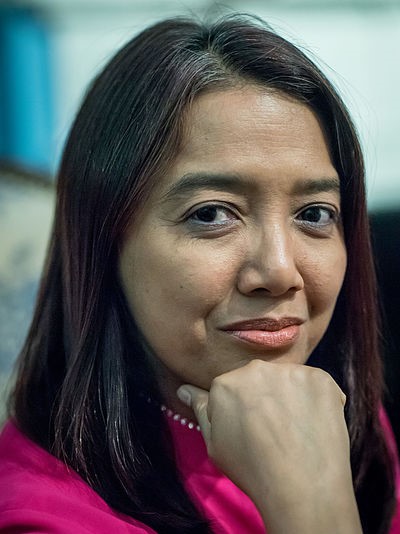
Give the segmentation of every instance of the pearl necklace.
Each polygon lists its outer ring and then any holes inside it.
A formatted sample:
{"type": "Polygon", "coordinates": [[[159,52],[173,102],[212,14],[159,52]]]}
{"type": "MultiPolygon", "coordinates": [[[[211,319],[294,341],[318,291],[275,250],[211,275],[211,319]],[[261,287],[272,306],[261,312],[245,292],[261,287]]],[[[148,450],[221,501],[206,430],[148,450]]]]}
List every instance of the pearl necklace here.
{"type": "Polygon", "coordinates": [[[195,430],[200,431],[200,426],[195,422],[188,419],[173,411],[164,404],[160,404],[155,401],[150,397],[147,397],[143,394],[139,394],[147,403],[152,405],[158,409],[169,418],[174,421],[181,424],[181,425],[186,427],[191,430],[195,430]]]}

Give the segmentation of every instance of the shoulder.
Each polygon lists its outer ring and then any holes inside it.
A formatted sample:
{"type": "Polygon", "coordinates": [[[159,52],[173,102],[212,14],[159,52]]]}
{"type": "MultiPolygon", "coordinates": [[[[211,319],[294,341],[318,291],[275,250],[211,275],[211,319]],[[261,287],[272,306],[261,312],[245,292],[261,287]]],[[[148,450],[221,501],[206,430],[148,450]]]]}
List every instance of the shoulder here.
{"type": "Polygon", "coordinates": [[[152,529],[128,517],[114,511],[81,479],[79,475],[21,433],[12,422],[7,422],[0,436],[0,533],[4,532],[39,534],[66,534],[72,532],[79,534],[105,534],[114,531],[125,534],[136,534],[155,533],[152,529]]]}

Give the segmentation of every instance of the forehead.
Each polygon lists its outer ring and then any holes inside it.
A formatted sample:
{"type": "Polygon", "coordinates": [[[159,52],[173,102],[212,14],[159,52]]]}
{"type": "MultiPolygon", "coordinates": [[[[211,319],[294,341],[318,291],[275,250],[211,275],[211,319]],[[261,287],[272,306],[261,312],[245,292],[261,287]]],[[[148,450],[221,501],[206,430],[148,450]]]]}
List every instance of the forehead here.
{"type": "Polygon", "coordinates": [[[164,176],[159,185],[167,187],[181,176],[191,172],[218,173],[226,173],[256,180],[268,182],[268,178],[286,179],[290,178],[306,180],[316,178],[337,176],[331,160],[325,137],[318,118],[308,106],[281,93],[269,91],[255,86],[249,85],[244,87],[205,93],[198,97],[187,112],[185,119],[184,130],[180,149],[168,173],[164,176]]]}
{"type": "Polygon", "coordinates": [[[203,94],[195,100],[186,115],[184,133],[179,158],[201,156],[204,151],[214,153],[228,148],[233,150],[237,146],[242,149],[261,146],[271,157],[276,151],[282,157],[282,146],[287,143],[293,149],[323,152],[327,149],[324,135],[318,119],[312,110],[304,104],[280,92],[274,92],[250,85],[240,88],[203,94]]]}

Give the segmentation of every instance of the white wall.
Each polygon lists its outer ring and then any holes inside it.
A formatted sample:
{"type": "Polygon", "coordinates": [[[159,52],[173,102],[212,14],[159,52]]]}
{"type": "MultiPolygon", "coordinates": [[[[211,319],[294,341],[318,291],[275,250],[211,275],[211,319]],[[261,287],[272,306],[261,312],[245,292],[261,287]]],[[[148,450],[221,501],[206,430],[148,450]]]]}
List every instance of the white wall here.
{"type": "MultiPolygon", "coordinates": [[[[287,6],[265,8],[266,2],[234,2],[239,10],[259,14],[283,34],[304,45],[324,62],[320,64],[340,89],[358,125],[367,156],[369,205],[373,208],[400,205],[400,137],[397,130],[400,123],[399,89],[400,85],[400,7],[360,10],[347,8],[301,9],[287,6]]],[[[194,13],[202,15],[206,9],[207,2],[188,0],[180,2],[120,2],[116,4],[102,0],[103,7],[78,9],[78,1],[55,8],[53,3],[49,13],[54,28],[53,39],[53,58],[57,76],[57,136],[56,143],[60,151],[71,120],[88,82],[109,56],[128,39],[146,25],[165,16],[194,13]]],[[[225,10],[218,8],[221,13],[225,10]]]]}
{"type": "Polygon", "coordinates": [[[334,80],[349,107],[359,129],[366,155],[368,192],[371,207],[400,206],[400,137],[399,133],[400,117],[400,9],[359,11],[343,10],[297,11],[276,12],[272,15],[264,12],[265,17],[290,36],[300,36],[301,42],[307,43],[307,48],[323,59],[324,64],[319,63],[330,79],[334,80]]]}

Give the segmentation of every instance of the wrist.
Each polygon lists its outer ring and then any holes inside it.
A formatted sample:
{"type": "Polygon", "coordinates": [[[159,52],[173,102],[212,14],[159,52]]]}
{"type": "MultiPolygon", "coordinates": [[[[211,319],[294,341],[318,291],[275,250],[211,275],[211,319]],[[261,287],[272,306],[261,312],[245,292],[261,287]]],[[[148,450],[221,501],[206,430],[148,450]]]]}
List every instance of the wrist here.
{"type": "Polygon", "coordinates": [[[352,485],[346,488],[341,488],[333,493],[326,491],[314,491],[313,487],[304,491],[288,492],[266,496],[265,499],[255,499],[254,501],[264,521],[268,534],[321,534],[321,531],[325,534],[362,534],[362,528],[355,496],[352,485]]]}

